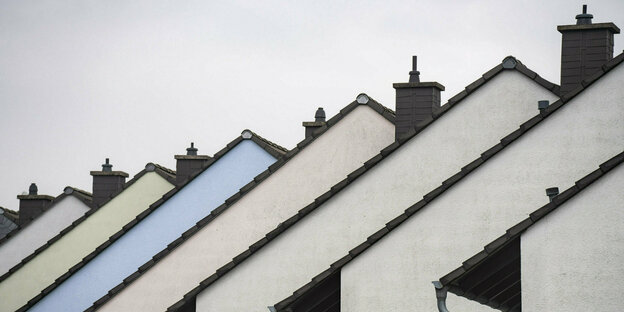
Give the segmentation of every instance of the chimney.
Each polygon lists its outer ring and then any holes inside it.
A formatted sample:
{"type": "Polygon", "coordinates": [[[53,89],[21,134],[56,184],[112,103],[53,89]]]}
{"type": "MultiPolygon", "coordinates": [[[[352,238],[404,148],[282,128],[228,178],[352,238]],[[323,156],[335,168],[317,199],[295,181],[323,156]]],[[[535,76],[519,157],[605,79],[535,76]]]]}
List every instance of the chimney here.
{"type": "Polygon", "coordinates": [[[587,5],[583,5],[583,10],[582,14],[576,15],[576,25],[568,25],[558,26],[557,29],[562,35],[561,70],[561,96],[579,86],[580,82],[594,73],[605,63],[613,58],[614,34],[620,33],[620,29],[613,23],[602,23],[592,24],[593,15],[587,13],[587,5]]]}
{"type": "Polygon", "coordinates": [[[177,160],[176,167],[176,183],[179,185],[183,184],[187,179],[197,172],[202,169],[205,165],[212,157],[205,155],[197,155],[198,149],[194,147],[194,143],[191,141],[191,146],[185,150],[187,150],[186,155],[176,155],[173,157],[177,160]]]}
{"type": "Polygon", "coordinates": [[[129,175],[122,171],[112,171],[112,164],[109,163],[109,158],[105,158],[105,164],[102,164],[102,171],[91,171],[90,173],[93,177],[93,181],[92,200],[94,207],[97,207],[109,199],[112,194],[123,188],[126,179],[129,175]]]}
{"type": "Polygon", "coordinates": [[[313,122],[304,122],[302,123],[305,128],[305,138],[307,138],[311,136],[314,131],[315,131],[326,124],[326,115],[322,107],[319,107],[316,112],[315,115],[315,121],[313,122]]]}
{"type": "Polygon", "coordinates": [[[19,212],[18,225],[23,226],[27,224],[31,221],[36,218],[43,213],[44,209],[50,204],[54,197],[46,195],[38,195],[38,189],[35,183],[32,183],[29,188],[29,192],[28,195],[19,195],[16,197],[20,200],[19,207],[19,212]]]}
{"type": "Polygon", "coordinates": [[[445,90],[444,86],[436,82],[420,82],[419,73],[417,70],[417,56],[413,56],[413,70],[409,72],[410,77],[408,83],[394,83],[393,86],[396,90],[396,116],[395,139],[397,139],[405,133],[414,128],[423,120],[431,115],[434,109],[440,108],[440,92],[445,90]]]}

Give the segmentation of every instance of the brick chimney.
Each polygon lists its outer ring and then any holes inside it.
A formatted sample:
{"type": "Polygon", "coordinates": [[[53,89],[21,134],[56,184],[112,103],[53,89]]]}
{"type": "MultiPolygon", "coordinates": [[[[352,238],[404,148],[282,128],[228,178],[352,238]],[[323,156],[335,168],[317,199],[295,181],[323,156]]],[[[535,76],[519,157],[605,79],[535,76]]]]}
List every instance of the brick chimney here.
{"type": "Polygon", "coordinates": [[[582,14],[576,15],[576,25],[568,25],[558,26],[557,29],[562,35],[561,72],[561,89],[560,91],[562,95],[576,88],[581,81],[594,73],[605,63],[613,58],[614,34],[620,33],[620,29],[613,23],[602,23],[592,24],[593,15],[587,13],[587,5],[583,5],[583,10],[582,14]]]}
{"type": "Polygon", "coordinates": [[[19,195],[16,197],[20,200],[19,207],[19,212],[18,225],[23,226],[27,224],[31,221],[36,218],[43,213],[44,209],[50,204],[54,197],[46,195],[38,195],[38,189],[35,183],[32,183],[29,188],[29,192],[28,195],[19,195]]]}
{"type": "Polygon", "coordinates": [[[396,90],[396,116],[395,139],[397,139],[405,133],[414,128],[423,120],[431,115],[434,109],[440,108],[440,92],[445,90],[444,86],[436,82],[420,82],[419,73],[417,70],[417,56],[413,56],[413,70],[409,72],[410,77],[408,83],[394,83],[393,86],[396,90]]]}
{"type": "Polygon", "coordinates": [[[326,124],[326,115],[322,107],[319,107],[316,112],[315,115],[315,121],[313,122],[303,122],[302,124],[305,128],[305,138],[307,138],[311,136],[313,132],[320,128],[326,124]]]}
{"type": "Polygon", "coordinates": [[[112,194],[122,189],[127,177],[129,176],[126,172],[120,171],[112,171],[112,164],[109,163],[109,158],[106,158],[101,171],[91,171],[90,173],[93,177],[93,181],[92,200],[94,207],[98,207],[103,203],[107,201],[112,194]]]}
{"type": "Polygon", "coordinates": [[[179,185],[183,184],[187,179],[202,169],[211,158],[210,156],[206,155],[197,155],[198,149],[194,147],[194,143],[191,141],[191,146],[186,149],[187,153],[186,155],[176,155],[173,157],[177,160],[176,165],[176,183],[179,185]]]}

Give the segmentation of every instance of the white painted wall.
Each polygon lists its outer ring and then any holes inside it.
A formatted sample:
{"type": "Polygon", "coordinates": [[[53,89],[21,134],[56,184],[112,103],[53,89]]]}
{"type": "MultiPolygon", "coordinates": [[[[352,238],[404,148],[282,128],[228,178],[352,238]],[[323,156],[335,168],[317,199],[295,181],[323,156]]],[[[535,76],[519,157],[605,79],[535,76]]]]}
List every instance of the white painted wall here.
{"type": "Polygon", "coordinates": [[[624,284],[624,220],[624,166],[621,165],[596,182],[535,225],[521,236],[522,307],[524,311],[621,311],[624,306],[624,298],[621,294],[624,284]]]}
{"type": "Polygon", "coordinates": [[[90,209],[86,204],[73,196],[67,196],[58,202],[51,208],[34,220],[13,237],[0,246],[0,275],[4,274],[23,259],[31,254],[38,248],[45,244],[46,242],[83,215],[90,209]]]}
{"type": "MultiPolygon", "coordinates": [[[[272,305],[283,299],[341,257],[388,221],[424,195],[500,139],[505,134],[514,130],[524,121],[537,113],[537,99],[553,99],[553,95],[524,76],[514,71],[505,71],[477,91],[352,184],[318,209],[200,294],[197,298],[197,311],[265,311],[267,305],[272,305]]],[[[372,311],[387,311],[383,307],[372,311]]]]}
{"type": "MultiPolygon", "coordinates": [[[[555,185],[564,190],[572,186],[574,182],[597,168],[602,163],[622,151],[624,146],[624,89],[620,87],[624,77],[624,66],[618,67],[546,120],[445,193],[374,246],[343,268],[341,276],[342,301],[341,306],[343,312],[364,311],[436,311],[436,302],[432,282],[460,266],[462,262],[481,250],[488,243],[503,234],[505,230],[525,218],[530,213],[548,202],[544,189],[555,185]]],[[[450,311],[492,311],[489,308],[450,294],[446,304],[450,311]]]]}
{"type": "Polygon", "coordinates": [[[198,285],[200,281],[211,274],[288,217],[323,193],[345,176],[388,145],[394,141],[394,125],[366,105],[360,105],[324,134],[308,146],[277,171],[196,234],[105,305],[99,311],[163,311],[182,298],[184,294],[198,285]],[[138,303],[136,298],[143,298],[138,303]]]}

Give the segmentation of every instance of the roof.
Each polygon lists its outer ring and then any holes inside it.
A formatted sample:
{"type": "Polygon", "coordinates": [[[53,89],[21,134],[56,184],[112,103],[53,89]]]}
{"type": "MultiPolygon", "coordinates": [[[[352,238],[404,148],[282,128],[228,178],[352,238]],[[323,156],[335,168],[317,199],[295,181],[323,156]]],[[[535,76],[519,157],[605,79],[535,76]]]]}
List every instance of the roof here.
{"type": "MultiPolygon", "coordinates": [[[[532,212],[529,217],[511,227],[501,236],[485,246],[483,250],[465,261],[463,265],[444,276],[439,280],[443,287],[447,287],[453,293],[503,311],[508,311],[520,306],[520,288],[511,285],[519,285],[520,279],[520,255],[519,236],[546,216],[560,207],[567,201],[583,191],[587,187],[604,176],[611,170],[624,163],[624,151],[598,166],[599,168],[577,181],[574,185],[557,196],[549,203],[532,212]],[[493,288],[493,293],[480,291],[478,296],[473,291],[473,287],[482,282],[489,279],[492,273],[485,275],[486,271],[502,272],[507,278],[493,288]],[[513,290],[505,292],[504,297],[498,296],[505,289],[513,290]]],[[[495,276],[498,281],[501,276],[495,276]]]]}
{"type": "MultiPolygon", "coordinates": [[[[460,171],[443,182],[440,186],[423,196],[423,199],[408,208],[401,214],[390,221],[382,228],[368,237],[365,241],[351,250],[343,257],[332,264],[329,268],[312,279],[312,281],[302,287],[291,296],[278,303],[275,307],[280,309],[299,299],[303,294],[312,289],[334,273],[338,271],[344,266],[401,224],[423,208],[436,198],[479,167],[488,160],[556,111],[592,84],[597,81],[607,73],[624,61],[624,52],[608,62],[595,74],[583,81],[577,88],[562,96],[560,100],[556,101],[537,115],[520,125],[519,129],[502,138],[499,143],[482,153],[480,157],[463,167],[460,171]]],[[[229,263],[222,269],[204,281],[198,286],[199,290],[195,289],[191,292],[195,295],[208,286],[260,248],[265,245],[273,238],[316,208],[312,203],[296,215],[287,220],[269,234],[262,240],[253,245],[254,249],[247,250],[244,257],[236,257],[234,261],[229,263]]],[[[332,196],[331,191],[319,197],[317,201],[323,202],[332,196]]],[[[366,170],[364,166],[352,174],[360,175],[366,170]]],[[[378,162],[379,155],[369,161],[378,162]]],[[[383,149],[380,155],[384,154],[383,149]]]]}
{"type": "MultiPolygon", "coordinates": [[[[282,155],[284,149],[278,145],[263,138],[251,131],[246,129],[240,135],[230,142],[210,159],[206,161],[202,168],[189,177],[183,184],[177,186],[170,191],[164,194],[162,198],[151,204],[147,209],[142,212],[134,219],[122,227],[119,231],[114,234],[106,241],[99,246],[92,252],[58,278],[52,284],[47,287],[39,294],[33,298],[25,305],[17,311],[25,311],[33,306],[46,295],[53,291],[57,287],[97,256],[104,250],[118,239],[128,232],[137,224],[143,220],[164,203],[200,175],[213,164],[243,141],[248,139],[257,144],[271,155],[282,155]]],[[[148,167],[153,166],[155,171],[160,170],[160,166],[151,163],[146,166],[146,171],[148,167]]],[[[168,180],[175,186],[175,179],[168,180]]],[[[165,176],[170,177],[169,171],[165,176]]]]}
{"type": "MultiPolygon", "coordinates": [[[[0,282],[4,281],[8,277],[50,246],[64,235],[83,222],[87,218],[109,202],[111,200],[133,184],[144,175],[148,172],[153,171],[155,172],[172,184],[175,184],[175,177],[171,175],[173,171],[157,164],[148,163],[145,169],[136,174],[133,178],[124,184],[121,189],[111,194],[108,200],[96,207],[89,205],[90,209],[81,217],[76,220],[70,225],[48,241],[42,246],[36,249],[32,254],[25,258],[18,264],[13,267],[7,272],[0,276],[0,282]]],[[[65,190],[70,189],[72,190],[72,194],[84,202],[90,193],[73,187],[66,187],[65,190]]],[[[29,225],[30,222],[23,227],[19,227],[0,240],[0,245],[13,236],[19,231],[29,225]]],[[[44,209],[44,212],[50,209],[63,198],[69,194],[64,193],[58,196],[49,206],[44,209]]]]}
{"type": "Polygon", "coordinates": [[[295,215],[281,223],[277,228],[270,232],[263,238],[254,244],[247,250],[222,267],[215,273],[203,281],[195,288],[186,294],[184,298],[169,308],[171,312],[183,306],[187,300],[189,300],[229,271],[268,243],[291,226],[299,221],[312,211],[319,207],[326,201],[331,198],[377,164],[418,134],[460,103],[469,95],[476,91],[477,89],[505,70],[516,70],[544,87],[548,90],[557,94],[560,87],[547,81],[529,69],[512,56],[508,56],[501,63],[482,75],[483,76],[469,85],[462,91],[450,99],[427,119],[423,120],[416,128],[408,132],[393,143],[385,148],[378,154],[364,163],[364,165],[347,176],[347,178],[336,184],[327,192],[315,199],[315,201],[302,209],[295,215]]]}
{"type": "Polygon", "coordinates": [[[18,213],[15,211],[2,207],[0,207],[1,213],[3,215],[8,219],[14,223],[17,223],[18,217],[18,213]]]}
{"type": "Polygon", "coordinates": [[[394,124],[395,119],[395,115],[393,111],[369,97],[368,103],[360,103],[353,101],[342,109],[311,135],[303,140],[266,170],[258,175],[250,182],[229,198],[221,205],[211,211],[208,215],[170,244],[163,250],[157,254],[148,262],[143,265],[134,273],[129,276],[121,283],[109,291],[109,293],[98,300],[87,310],[92,311],[98,308],[116,295],[137,279],[145,272],[165,257],[180,245],[230,207],[242,197],[248,193],[265,180],[300,152],[321,136],[360,105],[366,105],[389,121],[394,124]]]}

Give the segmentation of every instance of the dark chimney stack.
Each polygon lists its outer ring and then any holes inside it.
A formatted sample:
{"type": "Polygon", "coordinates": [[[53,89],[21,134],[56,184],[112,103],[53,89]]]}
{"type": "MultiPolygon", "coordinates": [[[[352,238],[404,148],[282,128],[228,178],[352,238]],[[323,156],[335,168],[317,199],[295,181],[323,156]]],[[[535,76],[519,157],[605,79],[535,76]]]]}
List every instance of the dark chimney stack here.
{"type": "Polygon", "coordinates": [[[561,88],[560,93],[563,95],[577,87],[581,81],[593,74],[605,63],[613,58],[614,34],[620,33],[620,29],[613,23],[604,23],[592,24],[593,15],[587,13],[587,5],[583,5],[583,10],[582,14],[576,15],[576,25],[568,25],[558,26],[557,30],[562,33],[561,74],[561,88]]]}
{"type": "Polygon", "coordinates": [[[112,194],[122,189],[126,179],[129,175],[122,171],[112,171],[112,164],[109,163],[109,158],[106,158],[101,171],[91,171],[90,173],[93,177],[93,181],[92,200],[94,207],[98,207],[103,203],[107,201],[112,194]]]}
{"type": "Polygon", "coordinates": [[[414,128],[423,120],[430,116],[434,109],[440,108],[440,92],[445,90],[444,86],[436,82],[420,82],[419,72],[417,69],[417,57],[413,55],[412,71],[409,72],[410,77],[408,83],[394,83],[393,86],[396,90],[396,116],[395,139],[397,139],[405,133],[414,128]]]}
{"type": "Polygon", "coordinates": [[[38,195],[38,189],[35,183],[32,183],[29,188],[29,192],[28,195],[19,195],[16,197],[20,200],[19,207],[19,212],[18,225],[23,226],[27,224],[31,221],[36,218],[43,213],[44,209],[50,204],[54,197],[46,195],[38,195]]]}
{"type": "Polygon", "coordinates": [[[176,155],[173,157],[177,160],[176,167],[176,183],[179,185],[183,184],[188,178],[203,168],[210,159],[210,156],[204,155],[197,155],[198,149],[194,147],[194,143],[191,141],[191,146],[186,149],[187,153],[186,155],[176,155]]]}
{"type": "Polygon", "coordinates": [[[304,122],[302,123],[305,128],[305,137],[307,138],[311,136],[313,132],[320,128],[326,124],[326,115],[322,107],[319,107],[316,112],[315,115],[315,121],[313,122],[304,122]]]}

